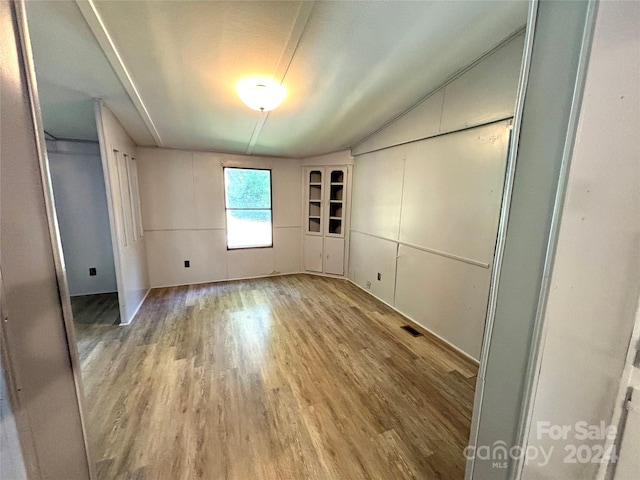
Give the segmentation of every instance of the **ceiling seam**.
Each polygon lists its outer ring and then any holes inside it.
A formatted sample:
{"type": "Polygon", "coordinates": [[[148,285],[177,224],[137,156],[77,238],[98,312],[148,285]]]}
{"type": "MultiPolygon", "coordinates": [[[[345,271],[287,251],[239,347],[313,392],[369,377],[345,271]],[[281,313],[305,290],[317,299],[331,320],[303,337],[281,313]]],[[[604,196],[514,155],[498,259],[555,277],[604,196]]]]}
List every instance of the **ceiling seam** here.
{"type": "Polygon", "coordinates": [[[250,139],[246,152],[247,155],[251,155],[254,147],[267,119],[269,115],[269,112],[262,112],[259,117],[253,130],[250,139]]]}
{"type": "Polygon", "coordinates": [[[114,71],[142,119],[158,147],[164,146],[162,139],[140,94],[101,17],[97,10],[93,0],[76,0],[76,3],[98,43],[114,71]]]}
{"type": "Polygon", "coordinates": [[[283,82],[299,46],[305,31],[313,9],[315,5],[315,1],[303,1],[301,5],[288,41],[286,46],[282,54],[275,72],[274,77],[281,83],[283,82]]]}
{"type": "MultiPolygon", "coordinates": [[[[278,63],[274,75],[274,79],[282,85],[292,63],[305,31],[313,9],[315,5],[315,0],[313,1],[302,1],[287,43],[278,63]]],[[[267,112],[262,114],[256,123],[246,150],[246,155],[251,155],[269,115],[267,112]]]]}

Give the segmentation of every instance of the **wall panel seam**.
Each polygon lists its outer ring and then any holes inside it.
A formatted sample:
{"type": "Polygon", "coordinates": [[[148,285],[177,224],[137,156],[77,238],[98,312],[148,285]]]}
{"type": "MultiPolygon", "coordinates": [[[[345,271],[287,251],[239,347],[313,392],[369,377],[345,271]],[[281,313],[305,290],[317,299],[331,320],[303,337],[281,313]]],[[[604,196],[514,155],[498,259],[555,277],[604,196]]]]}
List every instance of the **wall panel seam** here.
{"type": "MultiPolygon", "coordinates": [[[[212,227],[210,228],[162,228],[144,229],[144,232],[168,232],[197,231],[224,231],[227,229],[224,227],[212,227]]],[[[279,226],[273,225],[273,229],[287,229],[302,228],[302,225],[287,225],[279,226]]]]}
{"type": "Polygon", "coordinates": [[[506,116],[461,128],[437,133],[414,139],[401,142],[364,152],[353,154],[354,157],[358,157],[369,154],[405,145],[416,143],[422,141],[466,131],[507,121],[515,118],[513,113],[506,116]]]}
{"type": "Polygon", "coordinates": [[[479,267],[487,269],[490,269],[490,264],[476,260],[460,256],[450,253],[410,243],[392,239],[377,235],[352,229],[351,232],[361,234],[378,239],[396,243],[399,245],[411,248],[433,254],[479,267]]]}

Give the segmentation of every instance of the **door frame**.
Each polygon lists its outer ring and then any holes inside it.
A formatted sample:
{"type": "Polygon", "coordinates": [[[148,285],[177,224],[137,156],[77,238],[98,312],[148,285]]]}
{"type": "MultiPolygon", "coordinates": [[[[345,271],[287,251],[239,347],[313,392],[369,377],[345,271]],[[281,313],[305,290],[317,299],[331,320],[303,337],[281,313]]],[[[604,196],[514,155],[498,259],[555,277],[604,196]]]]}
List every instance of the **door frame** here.
{"type": "Polygon", "coordinates": [[[15,6],[15,19],[20,50],[19,54],[24,65],[25,86],[28,93],[27,101],[34,133],[34,138],[43,190],[43,196],[49,230],[49,239],[52,249],[54,267],[62,310],[62,316],[67,342],[70,365],[74,383],[81,428],[88,466],[89,480],[94,480],[96,476],[95,463],[92,454],[86,423],[86,417],[84,409],[85,398],[76,341],[70,297],[59,229],[55,208],[49,162],[47,155],[43,123],[41,114],[40,103],[28,25],[25,0],[13,0],[9,2],[15,6]]]}
{"type": "MultiPolygon", "coordinates": [[[[519,414],[515,427],[515,438],[514,447],[524,449],[527,443],[532,420],[537,383],[541,364],[544,335],[544,316],[553,265],[573,146],[578,124],[578,120],[597,8],[597,0],[590,0],[587,6],[573,91],[560,165],[557,184],[553,192],[553,204],[548,234],[545,241],[542,273],[530,339],[530,347],[527,357],[519,414]]],[[[501,272],[506,246],[511,203],[513,192],[524,108],[537,26],[539,0],[530,0],[524,51],[513,124],[498,232],[483,341],[473,411],[472,425],[469,446],[475,449],[478,442],[487,373],[500,287],[501,272]]],[[[524,464],[522,456],[509,463],[508,478],[520,479],[524,464]]],[[[467,461],[465,480],[472,480],[476,461],[472,456],[467,461]]]]}

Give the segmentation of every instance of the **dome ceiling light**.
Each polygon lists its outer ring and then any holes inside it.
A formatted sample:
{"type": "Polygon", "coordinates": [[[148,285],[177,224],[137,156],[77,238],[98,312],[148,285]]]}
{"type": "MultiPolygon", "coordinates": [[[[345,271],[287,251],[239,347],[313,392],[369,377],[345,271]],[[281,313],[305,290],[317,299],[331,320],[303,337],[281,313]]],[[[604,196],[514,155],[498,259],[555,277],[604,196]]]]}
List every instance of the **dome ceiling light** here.
{"type": "Polygon", "coordinates": [[[249,78],[239,81],[236,88],[240,97],[244,103],[252,109],[262,112],[267,112],[277,108],[286,96],[286,90],[284,86],[272,80],[263,78],[249,78]]]}

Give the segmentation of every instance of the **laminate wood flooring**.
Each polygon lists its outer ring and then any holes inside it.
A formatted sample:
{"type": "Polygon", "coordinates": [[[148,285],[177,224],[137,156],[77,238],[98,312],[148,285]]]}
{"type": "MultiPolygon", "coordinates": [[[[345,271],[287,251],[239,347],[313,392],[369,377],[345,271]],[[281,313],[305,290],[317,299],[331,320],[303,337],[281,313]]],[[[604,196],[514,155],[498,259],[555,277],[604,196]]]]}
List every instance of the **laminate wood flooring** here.
{"type": "Polygon", "coordinates": [[[295,275],[253,280],[157,289],[152,290],[131,326],[93,325],[76,332],[80,342],[87,346],[81,355],[88,421],[99,480],[152,479],[268,480],[463,479],[465,463],[462,452],[468,441],[477,366],[431,335],[413,337],[400,327],[407,321],[391,309],[344,280],[304,275],[295,275]]]}
{"type": "Polygon", "coordinates": [[[102,341],[101,331],[113,330],[114,325],[120,324],[118,293],[106,293],[104,294],[96,294],[71,297],[71,304],[73,313],[78,354],[81,361],[102,341]]]}
{"type": "Polygon", "coordinates": [[[75,324],[108,324],[112,325],[120,323],[118,293],[104,293],[102,294],[97,294],[77,296],[71,297],[71,302],[75,324]]]}

